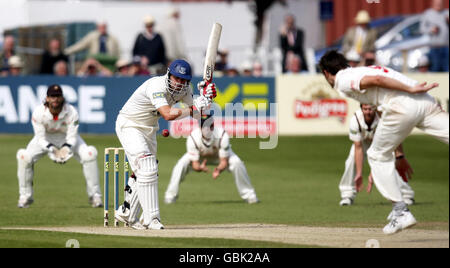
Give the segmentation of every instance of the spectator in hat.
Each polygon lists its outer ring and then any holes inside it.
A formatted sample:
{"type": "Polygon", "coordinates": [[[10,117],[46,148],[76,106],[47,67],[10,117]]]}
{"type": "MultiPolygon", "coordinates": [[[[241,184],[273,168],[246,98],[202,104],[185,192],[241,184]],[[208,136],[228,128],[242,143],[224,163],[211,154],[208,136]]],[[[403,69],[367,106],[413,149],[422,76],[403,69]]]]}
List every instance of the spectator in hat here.
{"type": "Polygon", "coordinates": [[[157,74],[161,74],[166,72],[167,68],[166,67],[167,60],[166,59],[166,52],[164,42],[160,34],[154,31],[155,20],[152,16],[148,15],[144,19],[145,30],[138,35],[135,42],[132,52],[133,56],[147,57],[149,67],[153,69],[157,74]]]}
{"type": "Polygon", "coordinates": [[[371,29],[369,26],[371,19],[369,13],[365,10],[360,10],[355,18],[355,23],[356,25],[348,29],[344,37],[343,42],[342,51],[344,55],[353,50],[361,56],[368,51],[375,50],[375,42],[377,37],[377,33],[375,29],[371,29]]]}
{"type": "Polygon", "coordinates": [[[51,39],[48,46],[48,50],[45,51],[42,57],[41,65],[40,70],[40,74],[54,74],[54,67],[55,63],[59,61],[63,61],[68,62],[68,57],[62,53],[60,41],[58,39],[54,38],[52,39],[51,39]]]}
{"type": "Polygon", "coordinates": [[[356,67],[360,64],[361,60],[361,58],[359,54],[355,51],[353,50],[349,50],[351,51],[347,52],[345,56],[347,60],[350,67],[356,67]]]}
{"type": "Polygon", "coordinates": [[[115,75],[118,76],[130,76],[130,68],[131,64],[128,60],[124,59],[119,59],[116,63],[116,70],[115,75]]]}
{"type": "Polygon", "coordinates": [[[247,61],[245,61],[241,64],[240,69],[241,69],[240,72],[242,76],[252,76],[252,66],[251,62],[247,61]]]}
{"type": "Polygon", "coordinates": [[[17,76],[22,75],[22,71],[24,66],[23,62],[19,56],[13,55],[15,56],[11,56],[8,61],[9,67],[9,75],[12,76],[17,76]]]}
{"type": "Polygon", "coordinates": [[[108,77],[113,75],[113,73],[107,68],[100,63],[100,62],[93,58],[88,58],[83,64],[77,73],[78,76],[86,77],[89,76],[95,76],[108,77]]]}
{"type": "Polygon", "coordinates": [[[429,58],[425,55],[424,55],[420,57],[418,61],[418,66],[417,64],[416,70],[421,73],[424,73],[429,72],[430,64],[429,58]]]}
{"type": "Polygon", "coordinates": [[[70,55],[84,50],[88,51],[89,56],[95,56],[100,55],[118,59],[120,56],[120,48],[117,39],[108,32],[106,22],[99,22],[97,25],[97,29],[88,33],[88,34],[76,43],[69,47],[64,50],[65,55],[70,55]]]}

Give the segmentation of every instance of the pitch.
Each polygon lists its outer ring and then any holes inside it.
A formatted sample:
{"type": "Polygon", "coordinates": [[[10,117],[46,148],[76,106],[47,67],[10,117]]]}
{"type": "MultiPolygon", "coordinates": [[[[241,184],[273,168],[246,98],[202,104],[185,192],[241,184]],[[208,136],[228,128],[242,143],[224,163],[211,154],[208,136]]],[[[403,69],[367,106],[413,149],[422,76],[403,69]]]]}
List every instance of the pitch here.
{"type": "MultiPolygon", "coordinates": [[[[280,137],[278,147],[273,150],[258,150],[259,139],[232,139],[232,148],[246,164],[252,182],[257,192],[261,203],[249,205],[243,202],[238,194],[231,174],[226,172],[217,180],[213,180],[210,174],[190,173],[180,187],[180,196],[175,204],[167,205],[162,202],[172,168],[185,150],[184,139],[158,137],[159,181],[159,196],[162,220],[167,228],[168,233],[181,228],[201,229],[205,224],[215,230],[222,228],[225,232],[232,226],[242,226],[235,230],[242,230],[247,226],[285,226],[299,230],[303,228],[327,228],[333,230],[362,230],[361,242],[354,243],[328,244],[314,239],[297,241],[259,240],[246,236],[234,237],[200,236],[190,239],[185,236],[158,237],[146,236],[134,239],[129,235],[115,235],[127,229],[116,230],[111,227],[96,233],[78,233],[78,229],[103,229],[102,210],[89,207],[85,191],[85,183],[79,163],[72,159],[62,167],[45,158],[36,163],[34,180],[35,202],[29,209],[17,209],[18,190],[15,153],[29,141],[32,136],[24,135],[1,135],[0,140],[2,147],[0,154],[1,168],[0,195],[2,199],[0,226],[0,247],[65,247],[67,239],[79,239],[81,247],[278,247],[303,247],[320,246],[343,247],[364,247],[366,241],[374,237],[379,238],[380,246],[411,247],[417,246],[417,239],[428,241],[427,247],[448,246],[449,202],[449,190],[448,146],[421,135],[408,137],[404,144],[407,157],[415,172],[411,184],[416,192],[416,204],[410,208],[418,220],[418,226],[386,239],[381,234],[381,229],[386,223],[383,217],[391,210],[391,206],[375,189],[370,195],[364,192],[359,193],[352,207],[339,207],[339,196],[338,185],[350,144],[346,136],[306,137],[280,137]]],[[[82,135],[86,142],[95,146],[100,151],[106,147],[120,146],[116,136],[82,135]]],[[[98,159],[99,171],[103,170],[101,154],[98,159]]],[[[368,174],[367,162],[365,168],[365,179],[368,174]]]]}

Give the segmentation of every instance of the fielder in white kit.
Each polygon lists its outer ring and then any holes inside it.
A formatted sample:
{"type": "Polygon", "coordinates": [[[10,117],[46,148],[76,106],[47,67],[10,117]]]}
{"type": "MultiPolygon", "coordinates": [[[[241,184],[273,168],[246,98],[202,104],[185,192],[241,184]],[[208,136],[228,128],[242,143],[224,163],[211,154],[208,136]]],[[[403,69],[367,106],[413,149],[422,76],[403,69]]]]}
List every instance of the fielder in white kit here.
{"type": "Polygon", "coordinates": [[[245,166],[241,159],[232,151],[229,136],[224,129],[214,126],[214,118],[210,115],[202,115],[200,127],[192,131],[186,142],[187,151],[179,160],[173,169],[169,185],[165,194],[165,203],[170,204],[174,203],[178,197],[179,187],[180,183],[184,180],[186,175],[191,171],[202,172],[210,172],[206,164],[217,165],[212,172],[213,179],[217,179],[223,171],[227,170],[233,174],[236,186],[240,195],[247,203],[251,204],[259,202],[254,189],[251,183],[245,166]]]}
{"type": "Polygon", "coordinates": [[[73,106],[65,102],[62,90],[59,85],[50,85],[48,89],[45,103],[39,106],[33,111],[32,118],[32,123],[34,132],[34,136],[28,145],[26,149],[19,149],[17,153],[18,168],[19,194],[18,208],[27,208],[34,202],[33,193],[34,164],[45,155],[48,155],[50,159],[59,164],[65,164],[73,155],[82,165],[87,187],[87,192],[90,204],[94,207],[102,207],[102,200],[99,183],[97,160],[97,151],[95,147],[86,145],[83,139],[78,135],[78,114],[73,106]]]}
{"type": "Polygon", "coordinates": [[[394,152],[415,127],[447,144],[449,140],[449,120],[448,113],[444,111],[433,97],[426,92],[438,86],[437,82],[430,85],[419,83],[391,69],[377,66],[350,68],[344,56],[336,51],[329,51],[320,60],[320,67],[328,83],[343,96],[355,99],[361,103],[367,103],[377,106],[382,113],[378,126],[371,145],[367,152],[369,165],[370,165],[373,179],[377,188],[382,195],[393,203],[393,209],[390,215],[390,223],[383,228],[384,234],[393,234],[416,224],[416,220],[403,200],[399,184],[399,174],[396,170],[394,152]]]}
{"type": "MultiPolygon", "coordinates": [[[[341,193],[341,197],[340,206],[347,206],[352,205],[356,196],[357,192],[361,191],[363,184],[363,177],[362,177],[364,161],[367,155],[367,151],[371,144],[379,121],[379,117],[375,106],[368,104],[361,104],[360,109],[356,111],[350,122],[349,138],[353,143],[348,157],[345,163],[345,170],[343,174],[339,185],[339,189],[341,193]]],[[[414,204],[414,192],[408,183],[396,176],[402,193],[403,201],[408,205],[414,204]]],[[[412,170],[403,153],[396,161],[396,166],[401,176],[406,180],[410,178],[412,170]],[[407,169],[402,169],[405,165],[407,169]]],[[[367,191],[370,193],[373,181],[370,174],[367,191]]],[[[401,150],[396,150],[399,155],[401,150]]]]}
{"type": "Polygon", "coordinates": [[[192,77],[190,64],[183,60],[175,60],[170,65],[166,75],[150,78],[137,89],[125,104],[118,115],[116,123],[116,133],[124,149],[135,176],[130,178],[124,203],[115,214],[117,219],[128,224],[135,229],[165,229],[161,222],[158,199],[158,178],[157,143],[156,135],[159,128],[158,120],[161,116],[168,121],[180,119],[189,116],[198,118],[202,109],[208,108],[212,100],[216,96],[215,85],[202,82],[197,85],[201,95],[194,100],[190,85],[190,81],[192,77]],[[188,108],[179,108],[171,107],[179,102],[184,103],[188,108]],[[142,207],[142,223],[137,217],[142,207]]]}

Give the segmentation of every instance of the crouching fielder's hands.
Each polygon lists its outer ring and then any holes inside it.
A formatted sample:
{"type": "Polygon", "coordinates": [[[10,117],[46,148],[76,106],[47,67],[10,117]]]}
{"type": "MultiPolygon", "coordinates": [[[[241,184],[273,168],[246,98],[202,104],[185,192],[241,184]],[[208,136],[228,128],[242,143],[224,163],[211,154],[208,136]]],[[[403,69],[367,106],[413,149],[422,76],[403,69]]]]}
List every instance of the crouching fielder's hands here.
{"type": "Polygon", "coordinates": [[[217,96],[216,85],[213,83],[209,83],[205,81],[200,81],[197,85],[197,87],[199,91],[201,96],[203,96],[211,101],[217,96]]]}

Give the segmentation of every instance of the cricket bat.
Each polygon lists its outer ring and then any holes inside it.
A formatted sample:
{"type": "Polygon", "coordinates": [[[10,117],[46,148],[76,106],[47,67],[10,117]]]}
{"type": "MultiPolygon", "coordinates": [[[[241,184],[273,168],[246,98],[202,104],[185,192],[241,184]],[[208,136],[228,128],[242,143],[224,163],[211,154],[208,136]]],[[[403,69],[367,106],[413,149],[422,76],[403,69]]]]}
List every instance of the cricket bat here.
{"type": "Polygon", "coordinates": [[[207,82],[207,83],[211,83],[212,81],[215,64],[218,48],[222,29],[222,25],[218,23],[215,23],[212,28],[211,33],[209,37],[208,46],[207,45],[206,55],[203,73],[203,80],[207,82]]]}

